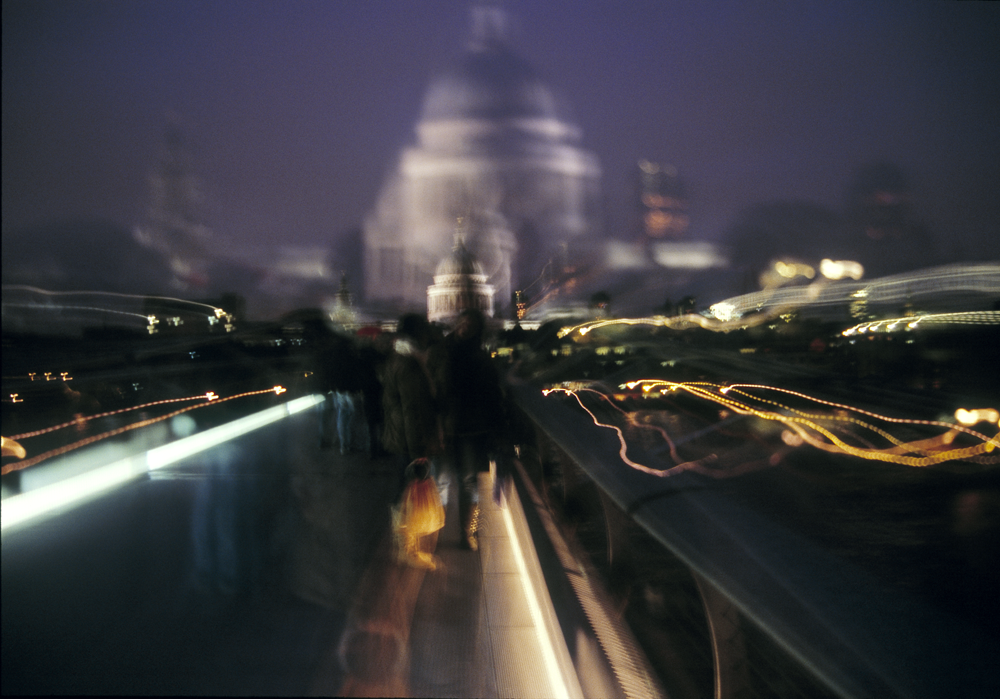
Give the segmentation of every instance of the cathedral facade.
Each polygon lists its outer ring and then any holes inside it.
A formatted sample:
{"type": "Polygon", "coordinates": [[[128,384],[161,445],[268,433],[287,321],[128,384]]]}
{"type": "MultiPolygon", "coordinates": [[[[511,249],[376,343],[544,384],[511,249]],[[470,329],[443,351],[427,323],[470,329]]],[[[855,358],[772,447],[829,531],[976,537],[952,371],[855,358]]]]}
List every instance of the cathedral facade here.
{"type": "Polygon", "coordinates": [[[494,289],[487,281],[487,277],[478,261],[465,245],[463,236],[457,233],[454,248],[451,255],[440,262],[433,277],[434,283],[427,288],[427,317],[431,322],[451,325],[464,310],[479,310],[487,317],[492,317],[494,313],[494,289]]]}
{"type": "Polygon", "coordinates": [[[600,167],[596,156],[580,147],[581,131],[568,120],[551,90],[511,47],[505,13],[497,8],[482,5],[473,8],[471,38],[457,62],[430,82],[416,129],[416,144],[403,150],[364,225],[365,293],[368,303],[403,309],[423,308],[438,263],[451,252],[456,219],[466,220],[466,246],[479,262],[488,284],[494,289],[498,312],[509,306],[512,292],[529,286],[536,277],[600,235],[600,167]]]}

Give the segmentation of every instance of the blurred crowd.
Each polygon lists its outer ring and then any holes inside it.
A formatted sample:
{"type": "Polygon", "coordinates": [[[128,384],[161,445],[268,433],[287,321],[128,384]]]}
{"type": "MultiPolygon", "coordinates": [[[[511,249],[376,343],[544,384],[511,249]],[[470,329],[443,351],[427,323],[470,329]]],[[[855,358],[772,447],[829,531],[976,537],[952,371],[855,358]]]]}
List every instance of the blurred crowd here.
{"type": "Polygon", "coordinates": [[[391,457],[398,480],[398,495],[402,495],[407,479],[407,466],[418,460],[427,460],[430,476],[437,482],[442,503],[447,506],[451,482],[457,482],[460,515],[464,532],[463,545],[476,549],[478,474],[489,470],[490,462],[502,463],[508,449],[507,412],[500,378],[484,345],[487,321],[481,312],[471,309],[462,313],[449,333],[417,313],[400,317],[395,333],[361,337],[325,331],[325,340],[317,344],[317,384],[325,396],[320,419],[320,446],[324,449],[338,448],[341,454],[362,450],[370,458],[391,457]]]}

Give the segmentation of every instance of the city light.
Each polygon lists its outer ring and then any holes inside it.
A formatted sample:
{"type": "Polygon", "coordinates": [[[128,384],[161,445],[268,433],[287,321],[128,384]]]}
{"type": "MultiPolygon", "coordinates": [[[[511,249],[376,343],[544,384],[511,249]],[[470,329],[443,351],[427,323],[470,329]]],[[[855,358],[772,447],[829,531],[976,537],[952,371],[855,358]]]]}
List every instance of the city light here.
{"type": "MultiPolygon", "coordinates": [[[[1000,433],[990,437],[961,424],[937,421],[889,417],[856,407],[824,400],[798,392],[771,386],[742,384],[724,385],[705,382],[682,383],[656,379],[643,379],[625,383],[622,388],[641,389],[644,394],[680,392],[716,403],[737,414],[783,423],[787,428],[781,439],[786,445],[795,446],[804,443],[825,451],[914,467],[921,467],[961,460],[984,464],[1000,463],[1000,455],[992,454],[1000,444],[1000,433]],[[918,439],[905,439],[890,433],[891,426],[903,426],[935,429],[938,434],[918,439]],[[784,401],[794,397],[826,412],[801,409],[754,393],[784,395],[784,401]],[[973,444],[954,445],[960,434],[973,444]]],[[[557,393],[572,396],[597,426],[615,430],[620,444],[619,455],[623,463],[634,469],[660,477],[672,476],[684,471],[694,471],[714,477],[732,477],[743,470],[722,472],[706,467],[715,460],[715,454],[695,461],[681,462],[673,441],[663,428],[640,424],[635,417],[615,406],[603,392],[590,388],[561,386],[543,391],[543,396],[557,393]],[[595,395],[619,411],[630,425],[655,429],[667,443],[676,465],[665,469],[640,464],[628,457],[628,445],[621,427],[601,421],[583,401],[582,393],[595,395]]],[[[994,417],[989,411],[975,411],[976,422],[994,417]]],[[[962,411],[962,418],[972,419],[970,411],[962,411]]],[[[956,412],[956,420],[963,421],[956,412]]]]}
{"type": "Polygon", "coordinates": [[[100,318],[102,323],[112,319],[118,319],[121,325],[143,327],[149,335],[159,333],[161,321],[177,328],[185,322],[177,313],[181,311],[189,312],[194,317],[201,317],[205,310],[209,311],[207,327],[222,321],[227,332],[235,329],[233,316],[223,309],[201,302],[171,297],[139,295],[91,290],[71,291],[53,291],[25,285],[3,285],[5,321],[30,327],[38,324],[64,326],[68,329],[100,318]],[[148,310],[150,305],[164,307],[164,311],[148,310]]]}
{"type": "Polygon", "coordinates": [[[810,279],[815,278],[815,269],[809,265],[793,262],[777,261],[774,265],[774,269],[780,277],[790,280],[800,276],[810,279]]]}
{"type": "Polygon", "coordinates": [[[731,303],[721,302],[710,307],[710,310],[717,319],[721,321],[726,322],[734,319],[735,315],[735,308],[731,303]]]}
{"type": "MultiPolygon", "coordinates": [[[[323,400],[323,396],[312,394],[253,414],[130,457],[108,464],[95,463],[91,469],[69,478],[5,498],[0,509],[1,527],[3,531],[67,507],[74,506],[108,491],[144,474],[170,465],[195,454],[312,407],[323,400]]],[[[187,408],[156,419],[165,419],[192,409],[187,408]]],[[[250,393],[231,397],[235,398],[254,394],[250,393]]],[[[276,389],[268,389],[257,393],[265,393],[276,389]]]]}
{"type": "Polygon", "coordinates": [[[857,324],[845,330],[841,334],[846,337],[874,333],[892,332],[898,330],[908,331],[917,329],[922,326],[973,325],[1000,325],[1000,311],[976,311],[972,312],[961,312],[928,314],[884,319],[880,320],[857,324]]]}
{"type": "Polygon", "coordinates": [[[924,300],[933,303],[944,296],[967,295],[994,300],[1000,292],[1000,263],[981,262],[948,265],[890,276],[860,281],[849,279],[832,280],[822,279],[804,286],[787,286],[767,289],[723,300],[733,318],[770,313],[776,309],[815,310],[840,307],[852,303],[889,306],[904,303],[920,304],[924,300]]]}
{"type": "Polygon", "coordinates": [[[864,271],[863,267],[859,262],[845,260],[837,261],[827,259],[823,259],[820,264],[820,272],[826,279],[837,280],[847,278],[859,280],[863,277],[864,271]]]}
{"type": "MultiPolygon", "coordinates": [[[[156,405],[191,400],[204,399],[209,402],[183,408],[160,416],[146,419],[71,443],[24,460],[2,466],[2,475],[25,469],[52,458],[117,435],[154,424],[181,414],[209,405],[272,392],[279,395],[287,390],[283,387],[275,386],[271,388],[241,393],[221,399],[212,391],[202,395],[188,398],[159,401],[147,405],[156,405]]],[[[49,428],[21,435],[16,435],[11,439],[25,439],[47,433],[88,420],[132,411],[146,406],[136,407],[78,419],[49,428]]]]}
{"type": "Polygon", "coordinates": [[[965,426],[972,426],[981,422],[985,422],[993,424],[1000,423],[1000,411],[990,408],[986,409],[968,410],[959,408],[955,413],[955,419],[961,424],[965,426]]]}

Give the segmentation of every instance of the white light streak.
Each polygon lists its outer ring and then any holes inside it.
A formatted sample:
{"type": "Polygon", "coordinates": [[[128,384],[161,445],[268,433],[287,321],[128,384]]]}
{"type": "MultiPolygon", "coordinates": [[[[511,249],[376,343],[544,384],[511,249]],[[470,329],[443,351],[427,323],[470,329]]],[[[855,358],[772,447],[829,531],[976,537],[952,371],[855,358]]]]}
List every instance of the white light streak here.
{"type": "Polygon", "coordinates": [[[552,639],[543,616],[538,594],[532,578],[529,574],[523,552],[521,548],[510,510],[510,505],[501,508],[513,555],[528,604],[530,614],[539,638],[539,643],[553,696],[569,699],[569,690],[564,681],[557,661],[552,639]]]}
{"type": "Polygon", "coordinates": [[[0,530],[6,532],[9,528],[30,522],[45,515],[54,514],[63,508],[79,505],[150,471],[158,469],[302,411],[322,402],[323,396],[313,394],[273,407],[206,431],[107,465],[97,465],[89,471],[56,483],[6,498],[2,501],[0,530]]]}

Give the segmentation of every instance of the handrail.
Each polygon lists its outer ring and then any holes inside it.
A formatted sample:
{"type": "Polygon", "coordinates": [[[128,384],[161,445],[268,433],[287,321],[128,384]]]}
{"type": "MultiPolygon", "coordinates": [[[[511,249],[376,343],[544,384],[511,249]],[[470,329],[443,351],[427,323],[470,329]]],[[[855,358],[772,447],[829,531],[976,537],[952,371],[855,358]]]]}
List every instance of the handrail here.
{"type": "Polygon", "coordinates": [[[879,697],[1000,696],[1000,674],[994,668],[1000,653],[997,643],[970,625],[886,586],[865,572],[837,558],[759,513],[737,503],[693,473],[683,473],[664,481],[621,466],[617,441],[584,437],[593,430],[589,419],[554,401],[546,401],[538,388],[518,383],[509,388],[513,401],[625,512],[701,577],[706,579],[832,691],[844,697],[879,697]]]}
{"type": "Polygon", "coordinates": [[[590,696],[605,690],[608,683],[616,683],[625,699],[651,699],[667,696],[634,636],[618,616],[610,599],[591,567],[576,556],[562,534],[542,497],[537,491],[520,461],[513,460],[514,487],[524,505],[524,518],[533,541],[564,636],[575,650],[573,659],[585,693],[590,696]],[[607,665],[606,671],[601,661],[588,654],[585,639],[588,628],[603,652],[607,665]],[[595,683],[595,675],[601,675],[595,683]],[[591,686],[589,680],[598,686],[591,686]]]}

